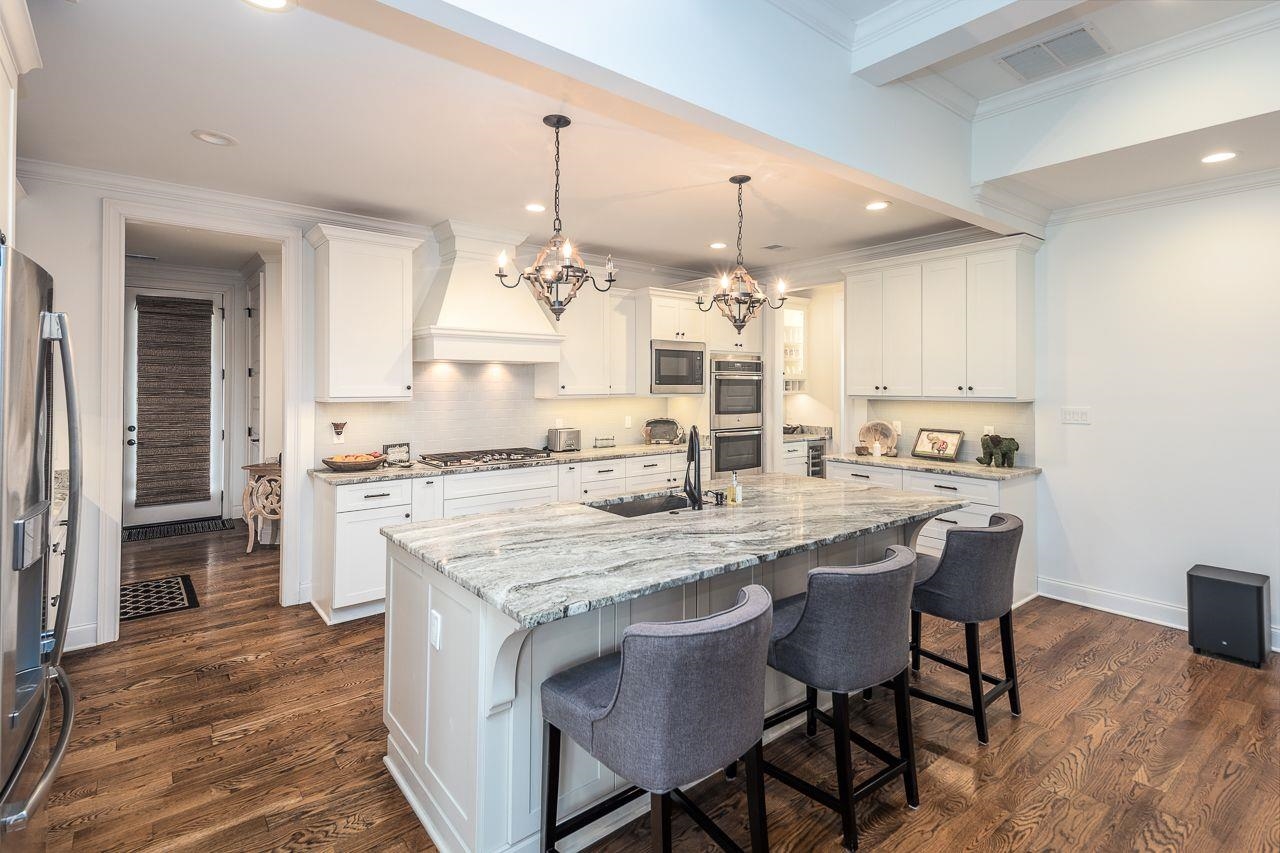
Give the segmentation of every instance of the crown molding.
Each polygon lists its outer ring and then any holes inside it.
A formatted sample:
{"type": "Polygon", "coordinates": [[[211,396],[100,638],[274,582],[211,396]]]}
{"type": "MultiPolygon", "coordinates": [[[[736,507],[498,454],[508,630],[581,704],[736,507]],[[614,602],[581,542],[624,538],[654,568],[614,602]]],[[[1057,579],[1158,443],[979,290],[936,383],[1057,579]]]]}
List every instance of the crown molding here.
{"type": "Polygon", "coordinates": [[[1239,175],[1208,180],[1157,191],[1130,195],[1108,200],[1054,210],[1048,221],[1049,227],[1080,221],[1133,212],[1141,210],[1271,187],[1280,186],[1280,167],[1239,175]]]}
{"type": "Polygon", "coordinates": [[[972,95],[941,75],[929,71],[925,71],[918,74],[901,80],[903,83],[966,121],[973,121],[979,101],[972,95]]]}
{"type": "Polygon", "coordinates": [[[1070,70],[1041,81],[1030,83],[1010,91],[979,100],[974,115],[974,121],[981,121],[1111,80],[1260,34],[1280,26],[1280,4],[1269,4],[1244,13],[1070,70]]]}
{"type": "Polygon", "coordinates": [[[967,0],[896,0],[895,2],[876,11],[856,22],[852,50],[857,51],[888,37],[922,20],[937,14],[949,7],[967,0]]]}
{"type": "Polygon", "coordinates": [[[908,257],[914,262],[922,262],[976,252],[1004,249],[1010,249],[1033,254],[1038,251],[1045,241],[1037,236],[1026,234],[1016,234],[1006,236],[929,249],[897,253],[863,261],[841,267],[841,276],[895,266],[908,257]]]}
{"type": "Polygon", "coordinates": [[[206,210],[277,217],[307,227],[320,221],[353,228],[412,236],[421,238],[430,233],[430,229],[415,223],[401,222],[288,202],[279,201],[97,170],[23,158],[16,160],[19,180],[28,183],[40,181],[65,184],[97,190],[109,196],[137,196],[149,201],[187,206],[198,205],[206,210]]]}
{"type": "Polygon", "coordinates": [[[820,35],[847,51],[853,50],[856,22],[825,0],[767,0],[774,6],[820,35]]]}
{"type": "Polygon", "coordinates": [[[1051,213],[1049,209],[1004,186],[998,186],[990,181],[972,186],[973,196],[980,206],[993,209],[1007,215],[1019,218],[1042,229],[1047,224],[1051,213]]]}
{"type": "MultiPolygon", "coordinates": [[[[758,272],[757,279],[781,277],[787,281],[788,289],[807,287],[838,282],[843,278],[842,267],[903,255],[969,244],[992,239],[993,232],[977,226],[965,227],[851,250],[815,258],[761,268],[758,272]]],[[[707,280],[705,276],[687,284],[696,286],[707,280]]]]}
{"type": "Polygon", "coordinates": [[[6,76],[11,86],[16,88],[20,76],[43,65],[26,0],[0,0],[0,68],[6,76]]]}

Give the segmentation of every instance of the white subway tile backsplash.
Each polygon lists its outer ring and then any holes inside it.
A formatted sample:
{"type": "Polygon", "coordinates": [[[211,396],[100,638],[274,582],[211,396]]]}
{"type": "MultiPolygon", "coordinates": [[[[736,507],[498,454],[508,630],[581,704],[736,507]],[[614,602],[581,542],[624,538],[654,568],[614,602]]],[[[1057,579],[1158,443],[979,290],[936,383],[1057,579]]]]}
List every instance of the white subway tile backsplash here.
{"type": "Polygon", "coordinates": [[[971,460],[981,455],[981,438],[984,426],[994,426],[996,434],[1017,439],[1020,446],[1017,456],[1018,464],[1034,465],[1035,456],[1034,403],[1019,402],[877,400],[868,400],[869,420],[902,421],[902,431],[898,447],[900,455],[909,455],[918,429],[936,427],[958,429],[964,432],[960,454],[960,459],[971,460]]]}
{"type": "Polygon", "coordinates": [[[668,401],[664,398],[628,397],[569,400],[542,400],[533,398],[533,365],[430,362],[415,364],[414,399],[410,402],[382,403],[316,403],[315,465],[323,456],[380,449],[382,444],[409,441],[413,454],[510,446],[544,447],[547,431],[560,417],[568,427],[581,429],[584,444],[589,447],[596,436],[614,436],[618,444],[631,444],[643,441],[641,430],[647,418],[668,416],[668,401]],[[331,421],[347,421],[343,445],[332,443],[331,421]],[[624,429],[624,418],[632,417],[632,428],[624,429]]]}

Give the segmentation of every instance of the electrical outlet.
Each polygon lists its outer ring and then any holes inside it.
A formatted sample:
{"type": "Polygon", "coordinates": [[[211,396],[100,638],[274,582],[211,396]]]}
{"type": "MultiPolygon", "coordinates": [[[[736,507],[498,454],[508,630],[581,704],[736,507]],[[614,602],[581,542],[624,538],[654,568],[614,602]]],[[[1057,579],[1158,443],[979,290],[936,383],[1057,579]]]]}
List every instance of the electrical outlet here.
{"type": "Polygon", "coordinates": [[[891,424],[896,434],[901,435],[902,433],[902,422],[899,420],[894,420],[891,424]]]}
{"type": "Polygon", "coordinates": [[[995,433],[994,426],[990,425],[984,425],[982,434],[985,436],[989,435],[993,435],[995,433]]]}
{"type": "Polygon", "coordinates": [[[334,444],[345,444],[345,438],[343,433],[336,430],[333,431],[332,442],[334,444]]]}
{"type": "Polygon", "coordinates": [[[632,428],[632,416],[628,415],[624,419],[624,428],[628,429],[632,428]]]}
{"type": "Polygon", "coordinates": [[[439,612],[435,610],[431,610],[429,614],[429,642],[432,648],[438,651],[441,649],[442,620],[439,612]]]}
{"type": "Polygon", "coordinates": [[[1075,425],[1087,425],[1091,424],[1091,411],[1089,407],[1069,407],[1065,406],[1061,408],[1061,423],[1075,425]]]}
{"type": "Polygon", "coordinates": [[[555,428],[559,429],[564,427],[564,419],[557,417],[555,420],[555,428]]]}

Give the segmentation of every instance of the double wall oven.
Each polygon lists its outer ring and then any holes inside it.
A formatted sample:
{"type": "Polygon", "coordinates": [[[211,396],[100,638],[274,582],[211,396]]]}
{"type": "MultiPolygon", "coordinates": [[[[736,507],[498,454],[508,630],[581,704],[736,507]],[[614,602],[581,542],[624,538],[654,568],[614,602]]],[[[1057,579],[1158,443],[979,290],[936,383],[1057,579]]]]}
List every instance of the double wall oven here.
{"type": "Polygon", "coordinates": [[[760,357],[736,354],[712,354],[711,380],[712,476],[723,476],[735,471],[745,473],[759,473],[763,466],[763,364],[760,357]]]}

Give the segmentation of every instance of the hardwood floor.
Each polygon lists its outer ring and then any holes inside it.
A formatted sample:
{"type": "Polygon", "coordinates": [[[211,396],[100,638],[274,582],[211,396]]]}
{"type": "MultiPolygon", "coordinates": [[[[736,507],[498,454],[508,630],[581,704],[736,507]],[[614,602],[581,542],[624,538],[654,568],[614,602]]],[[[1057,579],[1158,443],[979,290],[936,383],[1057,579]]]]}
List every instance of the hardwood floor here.
{"type": "MultiPolygon", "coordinates": [[[[125,580],[189,572],[201,599],[200,609],[123,623],[121,643],[67,656],[80,707],[74,742],[49,804],[50,850],[430,850],[429,840],[383,769],[384,731],[381,721],[382,619],[377,617],[327,628],[310,607],[278,608],[274,548],[245,555],[242,530],[129,544],[125,548],[125,580]]],[[[906,810],[900,783],[859,804],[862,850],[1250,850],[1280,850],[1280,655],[1263,671],[1192,655],[1182,632],[1041,598],[1016,611],[1015,621],[1024,715],[1014,720],[1004,700],[991,707],[991,746],[978,746],[970,719],[919,701],[913,705],[922,801],[919,811],[906,810]]],[[[838,850],[839,818],[772,780],[766,791],[774,850],[838,850]]],[[[808,739],[797,729],[765,748],[769,759],[834,790],[830,732],[808,739]]],[[[748,838],[742,782],[715,778],[693,790],[694,799],[743,843],[748,838]]],[[[855,727],[887,745],[892,743],[892,705],[879,690],[870,702],[852,699],[855,727]]],[[[647,819],[642,817],[594,847],[610,853],[648,849],[647,819]]],[[[957,656],[963,647],[962,630],[926,618],[926,646],[957,656]]],[[[674,829],[678,851],[718,850],[678,809],[674,829]]],[[[965,693],[963,677],[926,662],[921,676],[931,687],[965,693]]],[[[1000,672],[995,626],[983,633],[988,671],[1000,672]]],[[[874,766],[855,749],[859,775],[874,766]]]]}

